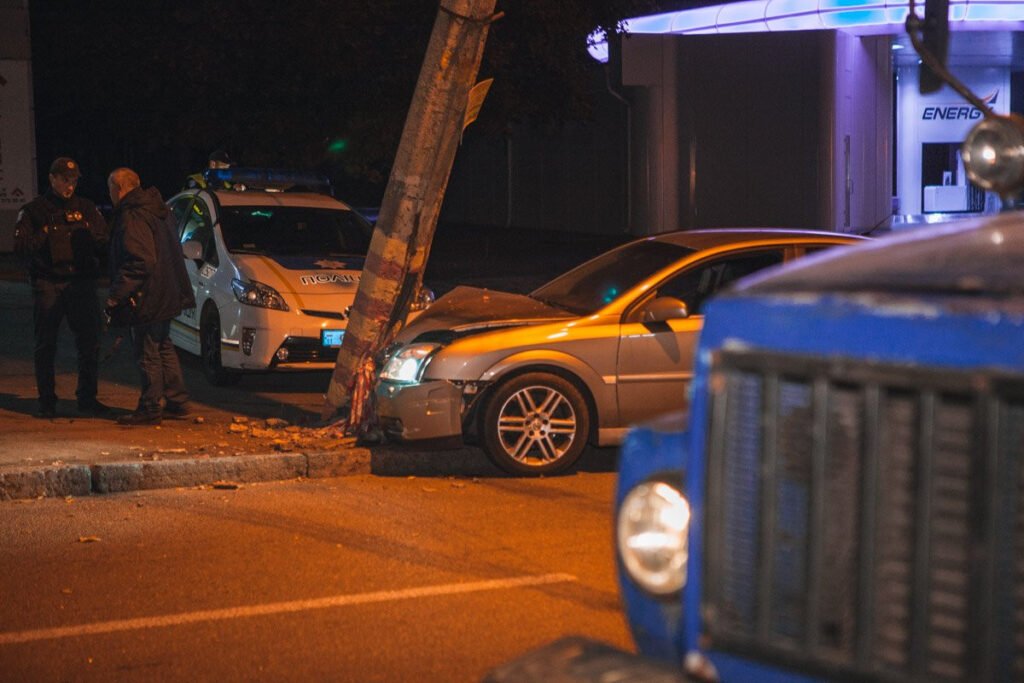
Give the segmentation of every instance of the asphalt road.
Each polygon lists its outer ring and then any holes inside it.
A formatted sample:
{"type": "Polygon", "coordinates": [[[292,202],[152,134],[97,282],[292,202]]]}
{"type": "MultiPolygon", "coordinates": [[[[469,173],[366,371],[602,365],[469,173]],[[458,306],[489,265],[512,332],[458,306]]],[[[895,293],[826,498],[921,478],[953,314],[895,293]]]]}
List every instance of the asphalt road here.
{"type": "Polygon", "coordinates": [[[68,500],[48,499],[0,503],[0,680],[188,680],[477,681],[488,670],[529,649],[567,634],[584,634],[621,647],[632,647],[619,608],[613,572],[610,514],[614,474],[584,472],[574,476],[540,479],[362,476],[253,485],[234,490],[165,490],[68,500]]]}

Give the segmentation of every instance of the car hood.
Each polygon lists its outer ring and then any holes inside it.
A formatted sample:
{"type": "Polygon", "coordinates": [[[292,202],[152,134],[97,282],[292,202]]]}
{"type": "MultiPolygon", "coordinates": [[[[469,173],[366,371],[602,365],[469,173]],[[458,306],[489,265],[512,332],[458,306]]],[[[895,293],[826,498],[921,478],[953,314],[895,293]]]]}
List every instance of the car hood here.
{"type": "Polygon", "coordinates": [[[403,330],[398,341],[408,342],[425,333],[440,330],[451,330],[457,333],[467,333],[505,327],[539,324],[556,320],[577,317],[572,314],[523,295],[460,285],[440,298],[403,330]]]}
{"type": "Polygon", "coordinates": [[[243,254],[235,254],[234,259],[242,276],[270,286],[282,293],[324,295],[345,293],[354,296],[366,258],[356,256],[334,257],[308,256],[286,256],[243,254]]]}

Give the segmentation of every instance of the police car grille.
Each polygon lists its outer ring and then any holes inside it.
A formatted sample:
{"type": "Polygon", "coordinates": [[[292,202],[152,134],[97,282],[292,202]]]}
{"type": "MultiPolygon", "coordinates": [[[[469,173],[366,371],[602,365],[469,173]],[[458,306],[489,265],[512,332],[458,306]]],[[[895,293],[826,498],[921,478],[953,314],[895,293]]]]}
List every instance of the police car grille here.
{"type": "Polygon", "coordinates": [[[338,354],[339,348],[323,347],[319,339],[303,337],[288,337],[282,345],[289,352],[287,360],[279,365],[288,365],[318,362],[335,362],[338,354]]]}
{"type": "Polygon", "coordinates": [[[899,681],[1024,680],[1024,378],[898,367],[749,352],[720,352],[714,359],[708,445],[708,495],[703,626],[713,646],[816,675],[899,681]]]}
{"type": "Polygon", "coordinates": [[[301,309],[302,313],[309,316],[320,317],[329,319],[344,320],[348,319],[351,308],[349,305],[343,312],[306,309],[301,309]]]}

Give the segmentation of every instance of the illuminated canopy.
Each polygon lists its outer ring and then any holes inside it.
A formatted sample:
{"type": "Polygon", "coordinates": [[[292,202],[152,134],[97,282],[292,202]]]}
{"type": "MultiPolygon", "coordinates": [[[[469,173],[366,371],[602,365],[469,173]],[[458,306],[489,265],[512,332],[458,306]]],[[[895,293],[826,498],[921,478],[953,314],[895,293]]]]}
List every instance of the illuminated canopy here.
{"type": "MultiPolygon", "coordinates": [[[[840,30],[856,34],[901,33],[909,10],[909,3],[883,0],[748,0],[740,2],[678,11],[629,19],[624,22],[625,32],[639,34],[687,34],[746,33],[810,30],[840,30]]],[[[950,29],[955,30],[994,28],[1001,30],[1013,29],[1006,24],[1024,22],[1024,0],[950,0],[950,29]]],[[[595,59],[604,62],[609,58],[606,37],[602,31],[590,35],[588,50],[595,59]]]]}

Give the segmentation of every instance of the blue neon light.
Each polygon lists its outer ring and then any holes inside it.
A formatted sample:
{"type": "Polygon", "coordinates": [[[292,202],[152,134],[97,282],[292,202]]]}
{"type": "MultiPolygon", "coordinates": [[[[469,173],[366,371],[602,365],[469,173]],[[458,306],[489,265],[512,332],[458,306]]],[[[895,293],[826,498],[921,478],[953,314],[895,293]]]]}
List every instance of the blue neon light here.
{"type": "MultiPolygon", "coordinates": [[[[861,29],[877,32],[878,27],[890,27],[893,33],[901,32],[909,10],[907,3],[899,0],[749,0],[742,2],[692,9],[628,19],[623,23],[626,33],[655,34],[749,33],[804,30],[836,29],[856,33],[861,29]]],[[[982,24],[1024,22],[1024,0],[951,0],[949,14],[956,28],[967,28],[970,23],[982,24]]],[[[606,62],[608,58],[606,37],[602,31],[590,35],[589,53],[599,61],[606,62]]]]}

